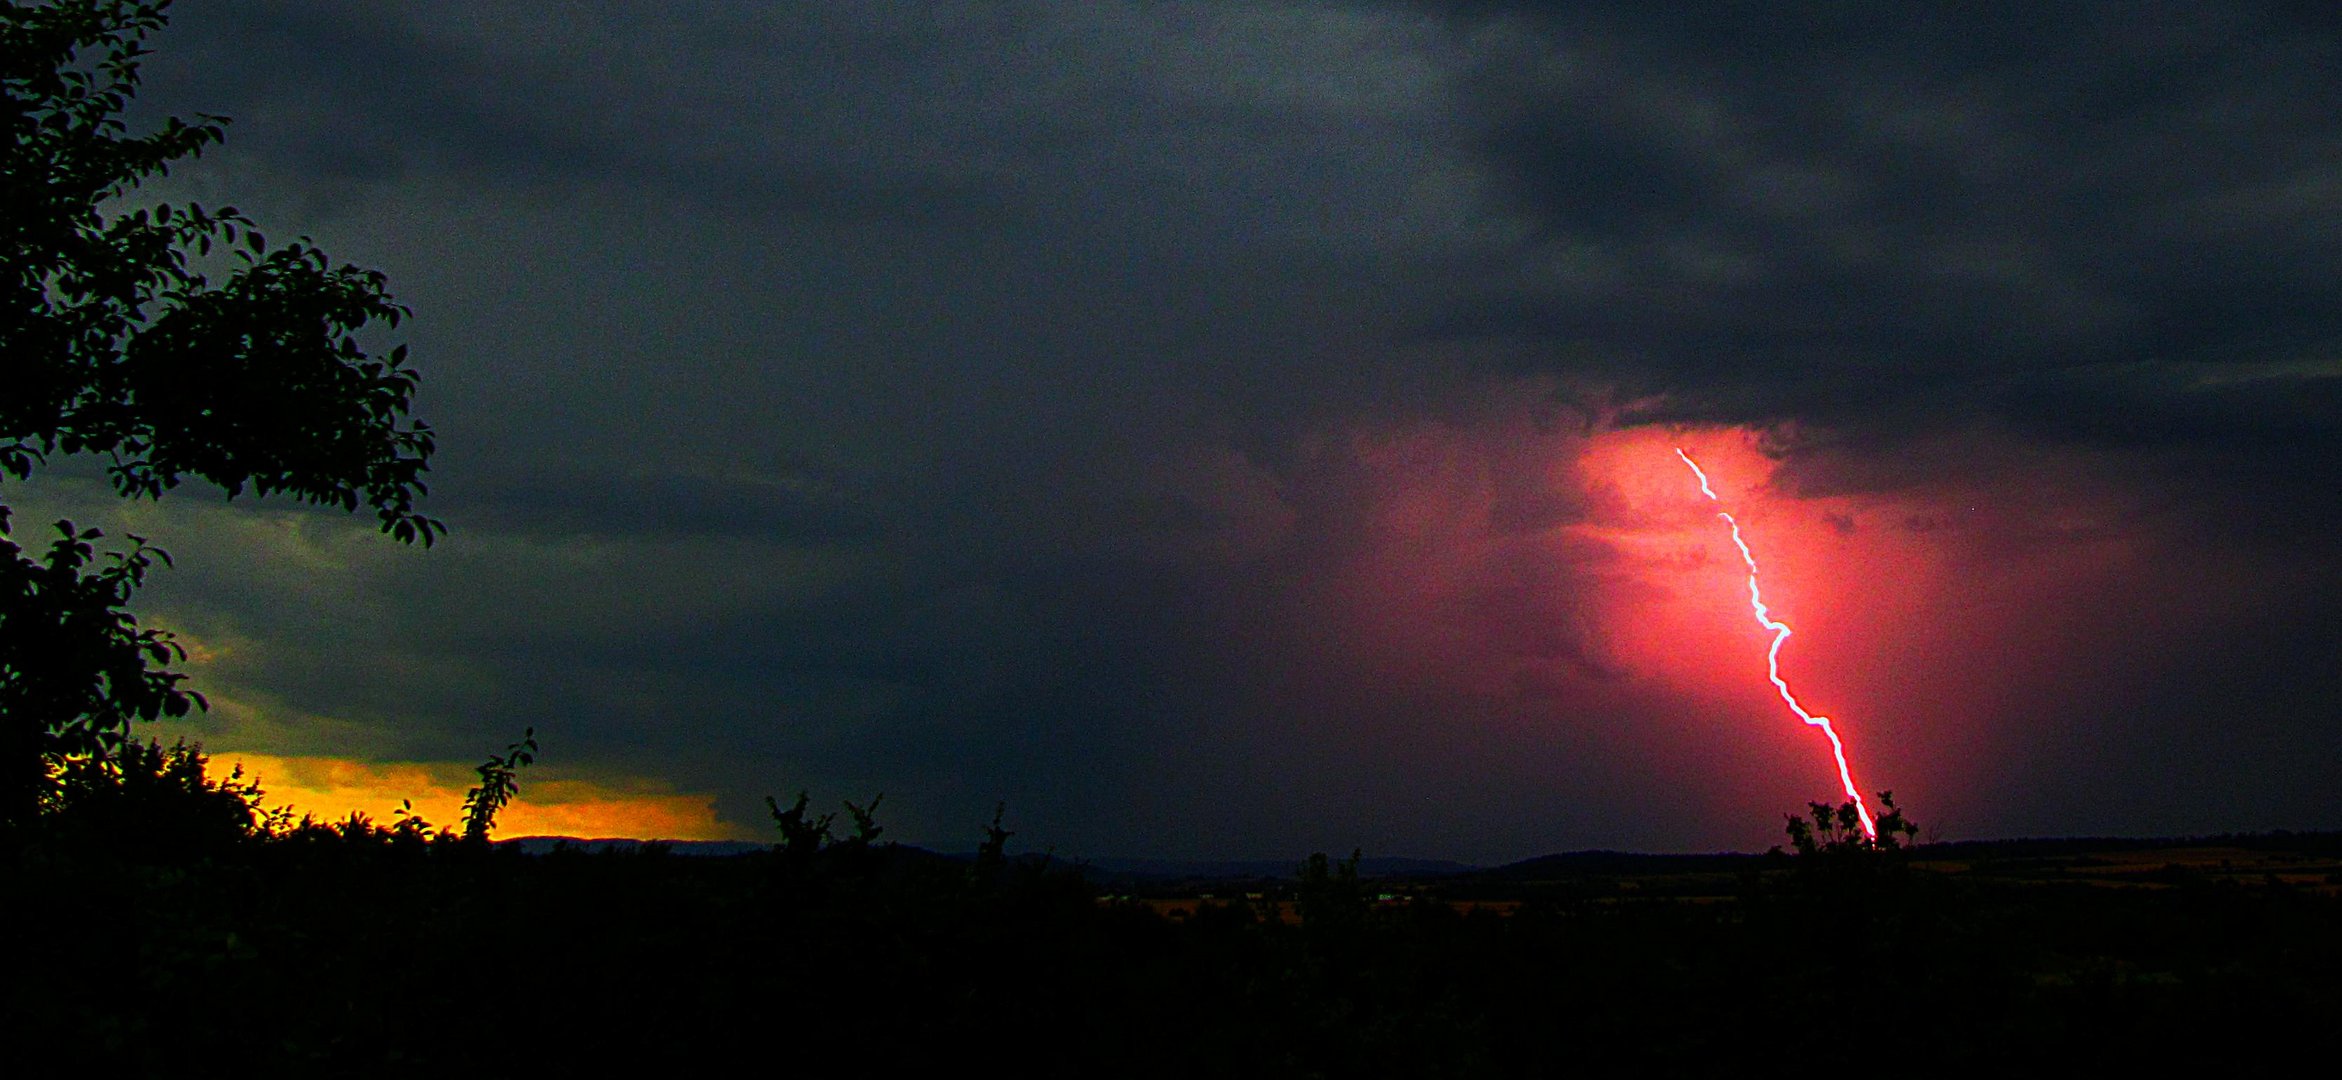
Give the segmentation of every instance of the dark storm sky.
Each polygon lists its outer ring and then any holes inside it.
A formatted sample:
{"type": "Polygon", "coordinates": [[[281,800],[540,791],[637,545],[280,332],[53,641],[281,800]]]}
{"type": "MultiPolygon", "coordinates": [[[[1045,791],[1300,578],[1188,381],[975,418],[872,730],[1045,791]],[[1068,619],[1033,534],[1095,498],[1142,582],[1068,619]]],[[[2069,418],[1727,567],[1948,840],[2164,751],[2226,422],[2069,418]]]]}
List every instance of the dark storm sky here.
{"type": "Polygon", "coordinates": [[[765,792],[887,797],[893,836],[964,848],[998,799],[1031,846],[1093,854],[1286,856],[1317,848],[1499,860],[1576,847],[1692,849],[1772,843],[1780,812],[1830,792],[1745,667],[1695,688],[1628,643],[1637,610],[1675,587],[1615,540],[1636,522],[1587,450],[1641,424],[1762,436],[1777,462],[1768,497],[1831,507],[1840,531],[1975,573],[1910,614],[1865,614],[1882,575],[1847,566],[1802,682],[1870,687],[1848,721],[1872,776],[1946,836],[2342,827],[2342,352],[2342,20],[2321,4],[910,4],[182,1],[148,68],[145,110],[233,116],[228,145],[175,172],[165,195],[227,204],[391,277],[440,441],[430,506],[454,531],[435,551],[403,550],[345,518],[179,492],[137,520],[182,557],[147,609],[203,647],[198,677],[228,703],[203,722],[215,746],[376,759],[468,760],[533,724],[568,775],[673,784],[756,835],[765,792]],[[1749,733],[1720,742],[1685,717],[1728,700],[1749,733]]]}

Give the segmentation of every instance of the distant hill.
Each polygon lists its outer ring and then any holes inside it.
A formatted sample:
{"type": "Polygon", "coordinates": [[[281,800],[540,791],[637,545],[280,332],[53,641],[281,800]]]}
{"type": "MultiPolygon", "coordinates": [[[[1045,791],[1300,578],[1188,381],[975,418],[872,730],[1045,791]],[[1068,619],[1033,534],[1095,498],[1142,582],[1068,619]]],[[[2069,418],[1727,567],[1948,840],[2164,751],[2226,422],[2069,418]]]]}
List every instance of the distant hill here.
{"type": "Polygon", "coordinates": [[[1761,860],[1765,856],[1731,852],[1704,854],[1648,854],[1603,850],[1592,850],[1545,855],[1485,870],[1475,876],[1485,879],[1509,881],[1529,881],[1579,876],[1732,872],[1745,868],[1761,860]]]}
{"type": "MultiPolygon", "coordinates": [[[[1077,867],[1094,880],[1202,881],[1277,880],[1295,878],[1303,860],[1185,860],[1109,857],[1084,860],[1026,852],[1011,856],[1018,863],[1037,863],[1045,859],[1060,867],[1077,867]]],[[[636,850],[653,843],[663,845],[674,855],[713,857],[735,856],[771,850],[772,844],[747,841],[650,841],[626,838],[591,838],[531,836],[498,841],[498,846],[510,846],[532,855],[547,854],[562,845],[582,853],[636,850]]],[[[1359,871],[1362,878],[1434,878],[1472,873],[1482,868],[1455,861],[1398,857],[1362,858],[1359,871]]],[[[921,855],[957,861],[973,860],[974,853],[931,852],[904,847],[921,855]]]]}
{"type": "MultiPolygon", "coordinates": [[[[2074,837],[1967,840],[1922,844],[1910,849],[1913,863],[1955,865],[1993,861],[2066,859],[2122,853],[2167,852],[2201,848],[2220,848],[2244,851],[2342,856],[2342,833],[2279,831],[2273,833],[2151,838],[2074,837]]],[[[1726,852],[1707,854],[1650,854],[1597,850],[1546,855],[1488,869],[1471,876],[1477,881],[1521,883],[1579,878],[1714,874],[1728,874],[1766,865],[1769,855],[1726,852]]]]}
{"type": "MultiPolygon", "coordinates": [[[[1588,850],[1545,855],[1491,867],[1446,860],[1399,857],[1367,857],[1360,862],[1361,878],[1412,880],[1463,878],[1492,883],[1545,881],[1602,876],[1735,873],[1761,865],[1766,855],[1731,852],[1700,854],[1652,854],[1607,850],[1588,850]]],[[[2257,851],[2285,851],[2342,855],[2342,832],[2281,832],[2174,838],[2029,838],[1940,842],[1916,846],[1911,855],[1919,863],[2055,857],[2112,852],[2135,852],[2210,845],[2257,851]]],[[[1121,857],[1077,858],[1020,852],[1011,861],[1077,868],[1092,881],[1160,884],[1290,880],[1297,876],[1302,860],[1189,860],[1121,857]]],[[[636,839],[529,836],[497,842],[533,854],[545,854],[564,844],[579,852],[630,851],[654,842],[681,856],[726,857],[769,851],[772,844],[749,841],[647,841],[636,839]]],[[[975,855],[900,846],[898,857],[966,861],[975,855]]]]}
{"type": "MultiPolygon", "coordinates": [[[[1163,882],[1281,880],[1297,878],[1303,859],[1265,860],[1182,860],[1112,857],[1070,861],[1082,866],[1092,879],[1124,879],[1163,882]]],[[[1481,869],[1477,866],[1453,861],[1399,857],[1369,857],[1361,859],[1359,870],[1361,878],[1434,878],[1467,874],[1481,869]]]]}
{"type": "Polygon", "coordinates": [[[2197,847],[2226,847],[2256,851],[2295,851],[2309,853],[2342,854],[2342,832],[2278,830],[2266,833],[2230,834],[2148,838],[2122,837],[2023,838],[1991,840],[1962,840],[1922,845],[1914,850],[1919,859],[1972,859],[1982,857],[2012,858],[2058,856],[2082,853],[2136,851],[2197,847]]]}
{"type": "Polygon", "coordinates": [[[538,855],[545,854],[562,845],[581,852],[590,853],[604,851],[631,851],[653,843],[665,846],[673,854],[695,856],[733,856],[770,850],[772,844],[746,841],[646,840],[627,838],[589,838],[530,836],[498,841],[497,847],[516,847],[527,854],[538,855]]]}

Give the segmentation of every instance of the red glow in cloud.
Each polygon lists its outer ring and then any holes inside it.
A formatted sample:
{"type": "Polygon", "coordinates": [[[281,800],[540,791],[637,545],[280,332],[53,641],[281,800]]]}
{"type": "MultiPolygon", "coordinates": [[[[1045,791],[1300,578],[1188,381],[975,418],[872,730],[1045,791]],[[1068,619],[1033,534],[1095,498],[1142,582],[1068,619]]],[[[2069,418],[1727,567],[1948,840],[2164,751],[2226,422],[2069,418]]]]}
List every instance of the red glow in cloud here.
{"type": "MultiPolygon", "coordinates": [[[[1876,827],[1851,773],[1842,740],[1828,717],[1812,714],[1801,704],[1780,672],[1779,652],[1792,631],[1789,625],[1773,618],[1762,598],[1758,583],[1758,567],[1752,552],[1742,536],[1739,524],[1730,513],[1720,510],[1718,514],[1729,526],[1732,539],[1748,571],[1747,582],[1751,607],[1757,622],[1773,635],[1767,654],[1768,676],[1782,700],[1801,721],[1820,730],[1828,738],[1844,792],[1853,801],[1866,835],[1876,839],[1876,827]]],[[[1674,452],[1693,472],[1704,495],[1721,506],[1721,499],[1713,489],[1706,474],[1686,452],[1679,447],[1674,452]]]]}
{"type": "MultiPolygon", "coordinates": [[[[2074,805],[2052,797],[2078,769],[2101,769],[2102,745],[2121,738],[2161,700],[2139,674],[2186,661],[2271,594],[2232,578],[2234,561],[2211,544],[2182,544],[2173,515],[2128,478],[2141,472],[2131,463],[2043,449],[1988,432],[1901,447],[1895,455],[1834,449],[1826,438],[1737,427],[1639,427],[1596,432],[1577,461],[1590,494],[1585,536],[1619,553],[1600,610],[1604,655],[1656,707],[1641,723],[1667,746],[1660,767],[1721,829],[1788,805],[1816,780],[1813,741],[1785,736],[1776,719],[1787,706],[1755,660],[1776,634],[1751,616],[1748,561],[1755,559],[1769,616],[1794,624],[1796,649],[1781,648],[1778,669],[1809,713],[1834,717],[1857,790],[1867,797],[1887,785],[1940,836],[2062,828],[2074,805]],[[1673,447],[1694,458],[1739,525],[1749,558],[1737,548],[1673,447]],[[2175,633],[2170,611],[2188,612],[2185,629],[2175,633]]],[[[1765,839],[1752,829],[1730,837],[1742,845],[1765,839]]]]}
{"type": "Polygon", "coordinates": [[[1889,786],[1940,835],[2059,827],[2071,807],[2045,794],[2157,700],[2132,677],[2200,648],[2212,631],[2177,633],[2157,613],[2183,609],[2209,626],[2234,624],[2267,592],[2209,578],[2222,564],[2190,557],[2114,462],[2041,449],[1989,432],[1901,448],[1894,456],[1837,449],[1824,437],[1746,427],[1571,426],[1526,410],[1438,423],[1365,425],[1327,437],[1264,485],[1277,512],[1235,518],[1257,527],[1211,617],[1215,700],[1293,739],[1292,769],[1319,768],[1329,746],[1345,747],[1356,770],[1388,769],[1382,800],[1435,798],[1408,784],[1484,784],[1492,804],[1550,799],[1559,816],[1608,798],[1649,808],[1631,826],[1569,818],[1569,843],[1634,843],[1687,850],[1778,841],[1779,810],[1824,797],[1842,803],[1889,786]],[[1849,765],[1836,788],[1822,787],[1839,749],[1778,721],[1830,716],[1849,765]],[[1721,502],[1706,500],[1675,447],[1698,463],[1721,502]],[[1728,508],[1742,543],[1716,519],[1728,508]],[[1792,653],[1777,626],[1795,625],[1792,653]]]}

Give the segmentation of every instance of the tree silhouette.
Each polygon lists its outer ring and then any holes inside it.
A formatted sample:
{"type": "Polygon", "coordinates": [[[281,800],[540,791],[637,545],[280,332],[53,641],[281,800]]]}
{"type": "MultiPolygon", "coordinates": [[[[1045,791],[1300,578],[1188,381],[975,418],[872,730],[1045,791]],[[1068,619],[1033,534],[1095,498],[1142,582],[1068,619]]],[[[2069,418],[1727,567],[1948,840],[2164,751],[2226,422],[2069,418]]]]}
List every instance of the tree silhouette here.
{"type": "Polygon", "coordinates": [[[1796,885],[1837,908],[1833,919],[1867,921],[1881,892],[1900,888],[1907,883],[1910,850],[1920,830],[1895,803],[1891,792],[1879,792],[1875,838],[1860,828],[1857,806],[1850,800],[1836,805],[1818,802],[1809,803],[1810,818],[1786,814],[1786,831],[1793,847],[1786,860],[1794,868],[1796,885]]]}
{"type": "Polygon", "coordinates": [[[791,808],[784,812],[773,797],[767,796],[766,801],[783,839],[777,850],[781,852],[785,865],[797,868],[805,867],[833,837],[831,829],[835,814],[826,814],[816,818],[808,818],[809,793],[801,790],[791,808]]]}
{"type": "Polygon", "coordinates": [[[61,762],[73,758],[106,759],[125,749],[130,720],[183,715],[204,703],[200,695],[181,687],[184,676],[161,668],[184,653],[161,631],[139,628],[123,607],[154,561],[168,558],[136,537],[130,552],[110,552],[99,562],[93,544],[100,534],[59,522],[59,536],[39,559],[29,558],[7,537],[8,509],[0,504],[0,765],[8,771],[0,777],[0,822],[29,819],[51,795],[61,762]]]}
{"type": "Polygon", "coordinates": [[[1859,807],[1851,800],[1835,806],[1820,802],[1808,803],[1812,821],[1795,814],[1786,816],[1786,830],[1797,856],[1809,861],[1861,859],[1910,847],[1920,831],[1894,803],[1892,791],[1881,791],[1878,798],[1883,813],[1876,821],[1875,838],[1859,828],[1859,807]]]}
{"type": "Polygon", "coordinates": [[[522,740],[508,746],[505,754],[491,756],[476,768],[481,783],[468,791],[462,807],[464,816],[463,841],[476,846],[486,846],[497,814],[517,796],[519,789],[517,778],[518,770],[534,763],[538,747],[532,728],[527,729],[522,740]]]}
{"type": "Polygon", "coordinates": [[[866,805],[858,805],[849,800],[843,802],[854,824],[853,842],[867,846],[884,832],[884,827],[875,821],[875,811],[884,798],[882,791],[866,805]]]}
{"type": "MultiPolygon", "coordinates": [[[[394,328],[408,311],[389,297],[382,273],[333,263],[305,239],[276,248],[235,208],[127,204],[143,182],[224,139],[225,117],[201,115],[134,136],[121,117],[136,90],[146,40],[164,27],[169,0],[0,1],[0,127],[0,442],[0,479],[26,480],[57,455],[97,455],[119,495],[156,498],[191,476],[234,495],[281,493],[315,505],[372,508],[388,535],[427,546],[446,528],[416,510],[433,441],[428,426],[406,419],[418,381],[402,346],[374,355],[356,337],[377,322],[394,328]]],[[[124,608],[147,568],[168,556],[134,536],[130,550],[97,556],[98,532],[58,522],[63,537],[36,560],[13,541],[0,503],[0,825],[30,819],[57,760],[120,753],[132,719],[181,714],[204,704],[166,667],[184,655],[165,632],[140,629],[124,608]]]]}
{"type": "Polygon", "coordinates": [[[976,859],[971,872],[974,879],[989,886],[997,882],[1006,864],[1005,850],[1008,839],[1014,835],[1014,831],[1004,828],[1005,800],[996,804],[995,814],[985,829],[985,838],[979,845],[976,859]]]}

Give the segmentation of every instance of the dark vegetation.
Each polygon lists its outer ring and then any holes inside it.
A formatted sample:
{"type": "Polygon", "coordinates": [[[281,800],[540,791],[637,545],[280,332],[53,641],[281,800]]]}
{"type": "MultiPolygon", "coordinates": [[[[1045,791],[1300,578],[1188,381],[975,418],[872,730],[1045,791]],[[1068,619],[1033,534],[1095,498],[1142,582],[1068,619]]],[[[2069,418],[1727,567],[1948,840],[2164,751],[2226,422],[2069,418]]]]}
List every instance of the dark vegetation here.
{"type": "Polygon", "coordinates": [[[1928,849],[1876,844],[1803,820],[1788,849],[1763,856],[1561,859],[1430,880],[1362,877],[1358,857],[1311,856],[1281,880],[1104,892],[1075,865],[1011,854],[1001,818],[970,825],[975,855],[950,857],[881,840],[876,803],[816,815],[809,795],[775,807],[771,847],[740,856],[683,857],[656,843],[608,853],[475,843],[522,746],[486,761],[461,833],[415,819],[292,822],[241,777],[210,778],[196,749],[145,744],[107,773],[68,774],[40,829],[17,833],[0,886],[0,916],[12,932],[0,1005],[18,1061],[123,1074],[400,1075],[419,1068],[530,1073],[631,1062],[683,1065],[744,1055],[798,1075],[893,1075],[1001,1062],[1023,1074],[1397,1076],[1674,1075],[1737,1068],[2005,1075],[2155,1066],[2229,1069],[2291,1049],[2342,1003],[2342,835],[2236,838],[2200,849],[2261,853],[2113,871],[2117,858],[2080,852],[1995,859],[1975,844],[1941,860],[1928,849]]]}
{"type": "MultiPolygon", "coordinates": [[[[114,490],[125,498],[157,498],[193,478],[233,496],[274,494],[351,512],[366,504],[394,539],[428,545],[445,527],[416,510],[433,441],[428,427],[405,419],[418,381],[401,346],[370,354],[358,337],[377,322],[394,328],[407,311],[388,296],[381,273],[333,263],[305,239],[275,247],[236,209],[136,202],[141,184],[224,138],[224,118],[172,119],[150,134],[132,135],[121,117],[135,90],[146,40],[163,27],[166,3],[149,0],[0,2],[0,127],[0,465],[0,480],[24,482],[59,456],[99,459],[114,490]]],[[[140,536],[101,552],[102,533],[61,520],[35,555],[16,540],[7,504],[0,501],[0,828],[24,827],[36,814],[60,762],[106,771],[129,752],[132,722],[184,715],[207,704],[171,666],[186,655],[168,632],[140,626],[127,605],[150,569],[171,559],[140,536]]]]}
{"type": "MultiPolygon", "coordinates": [[[[1282,879],[1145,887],[1010,853],[1004,807],[970,828],[974,857],[950,858],[883,840],[882,797],[818,812],[809,793],[772,806],[771,848],[734,857],[684,858],[664,847],[529,854],[489,838],[537,751],[533,731],[482,763],[457,828],[399,811],[389,821],[292,819],[242,775],[214,776],[199,748],[133,739],[132,722],[201,709],[169,634],[137,625],[126,604],[162,553],[135,536],[114,551],[70,522],[28,556],[0,511],[0,1053],[10,1076],[592,1074],[724,1064],[787,1075],[1373,1076],[2039,1074],[2237,1070],[2299,1054],[2307,1071],[2331,1070],[2321,1024],[2342,1011],[2342,836],[2232,838],[2153,862],[2118,844],[1910,847],[1913,831],[1890,809],[1878,843],[1856,832],[1851,807],[1814,806],[1771,856],[1562,855],[1476,875],[1380,879],[1319,853],[1282,879]]],[[[358,333],[401,316],[376,273],[332,264],[306,242],[273,248],[233,209],[109,205],[223,134],[217,117],[130,137],[118,119],[164,5],[130,0],[0,3],[7,161],[0,184],[0,477],[22,482],[57,455],[96,454],[120,495],[155,498],[185,479],[375,514],[394,539],[429,543],[442,527],[415,511],[430,433],[403,418],[416,380],[399,351],[369,354],[358,333]]]]}

